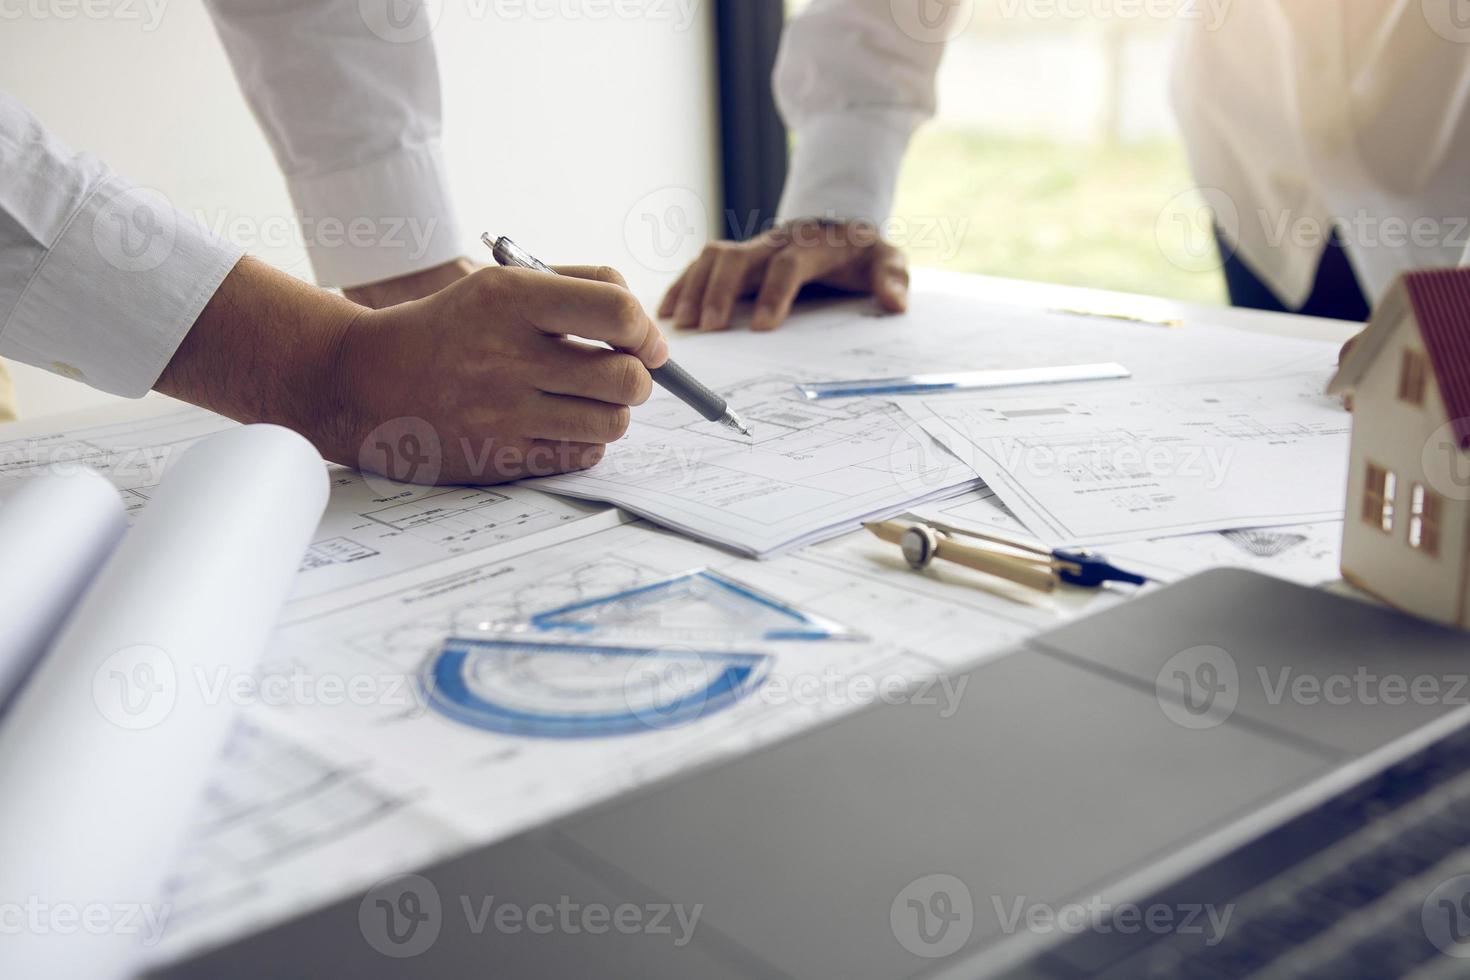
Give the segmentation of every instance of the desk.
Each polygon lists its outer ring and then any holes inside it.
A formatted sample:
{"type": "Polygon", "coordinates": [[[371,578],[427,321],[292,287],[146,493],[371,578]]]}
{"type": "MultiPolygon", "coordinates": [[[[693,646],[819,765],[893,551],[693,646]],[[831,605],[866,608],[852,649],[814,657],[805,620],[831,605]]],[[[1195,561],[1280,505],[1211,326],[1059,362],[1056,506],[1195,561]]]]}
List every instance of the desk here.
{"type": "MultiPolygon", "coordinates": [[[[767,561],[751,561],[629,521],[613,510],[590,508],[578,516],[520,487],[490,491],[381,488],[341,469],[334,472],[333,505],[267,653],[267,672],[285,672],[288,696],[304,677],[306,695],[284,706],[250,701],[240,706],[240,738],[217,775],[220,790],[204,836],[177,874],[189,889],[176,897],[180,927],[165,942],[176,955],[283,918],[447,854],[504,837],[680,769],[761,744],[881,698],[888,685],[933,679],[1115,597],[1084,592],[1005,596],[973,588],[962,568],[915,575],[893,549],[860,532],[767,561]],[[437,659],[444,638],[495,616],[520,615],[638,585],[702,566],[867,634],[864,642],[754,644],[769,669],[759,695],[725,705],[678,730],[655,730],[620,739],[535,739],[465,723],[423,702],[415,686],[437,659]],[[509,500],[518,514],[533,505],[553,528],[498,535],[496,512],[509,500]]],[[[1034,308],[1071,307],[1169,317],[1337,342],[1352,334],[1352,325],[1154,301],[1097,291],[920,271],[914,287],[1034,308]]],[[[7,458],[5,442],[92,425],[89,449],[128,446],[124,423],[143,422],[161,444],[179,445],[223,423],[161,398],[64,417],[42,418],[0,427],[0,464],[7,458]]],[[[131,495],[141,507],[147,496],[149,456],[134,456],[131,495]]],[[[698,344],[699,336],[680,335],[674,346],[698,344]]],[[[929,697],[960,696],[940,686],[929,697]]]]}

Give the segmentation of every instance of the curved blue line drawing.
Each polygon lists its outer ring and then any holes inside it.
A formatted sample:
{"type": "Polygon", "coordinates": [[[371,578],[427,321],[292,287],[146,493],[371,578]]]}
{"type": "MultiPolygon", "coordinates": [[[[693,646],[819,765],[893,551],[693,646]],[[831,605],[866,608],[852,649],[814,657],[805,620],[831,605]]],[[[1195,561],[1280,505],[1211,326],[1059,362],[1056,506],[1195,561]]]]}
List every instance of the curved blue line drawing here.
{"type": "Polygon", "coordinates": [[[452,639],[424,664],[420,678],[430,707],[444,717],[475,728],[510,735],[544,738],[573,739],[639,734],[686,725],[730,707],[764,684],[772,658],[766,654],[522,642],[510,639],[452,639]]]}

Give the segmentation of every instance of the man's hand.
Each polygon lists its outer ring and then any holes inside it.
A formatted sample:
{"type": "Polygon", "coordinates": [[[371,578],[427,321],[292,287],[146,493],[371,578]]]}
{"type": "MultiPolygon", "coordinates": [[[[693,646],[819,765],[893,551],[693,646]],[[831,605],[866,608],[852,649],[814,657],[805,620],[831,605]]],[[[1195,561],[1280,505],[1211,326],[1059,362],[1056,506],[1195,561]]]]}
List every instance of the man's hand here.
{"type": "Polygon", "coordinates": [[[244,422],[273,421],[303,432],[329,460],[414,482],[490,484],[584,468],[599,462],[607,445],[626,433],[631,407],[645,401],[653,387],[648,370],[667,361],[667,342],[613,270],[563,268],[561,278],[531,271],[490,268],[471,273],[427,298],[370,311],[246,258],[224,281],[160,378],[158,389],[244,422]],[[564,333],[607,342],[619,349],[613,352],[568,340],[564,333]],[[410,437],[412,452],[383,451],[403,444],[410,437]]]}
{"type": "Polygon", "coordinates": [[[344,295],[357,304],[373,309],[381,309],[430,296],[474,272],[477,267],[467,259],[462,258],[439,266],[380,282],[344,289],[344,295]]]}
{"type": "Polygon", "coordinates": [[[906,310],[909,278],[905,256],[897,248],[883,240],[872,224],[860,222],[841,223],[815,219],[790,222],[747,242],[712,243],[671,288],[659,308],[660,318],[673,317],[676,328],[712,331],[728,328],[737,299],[751,295],[757,296],[752,329],[759,331],[775,330],[786,318],[802,286],[812,283],[875,296],[884,309],[897,313],[906,310]]]}

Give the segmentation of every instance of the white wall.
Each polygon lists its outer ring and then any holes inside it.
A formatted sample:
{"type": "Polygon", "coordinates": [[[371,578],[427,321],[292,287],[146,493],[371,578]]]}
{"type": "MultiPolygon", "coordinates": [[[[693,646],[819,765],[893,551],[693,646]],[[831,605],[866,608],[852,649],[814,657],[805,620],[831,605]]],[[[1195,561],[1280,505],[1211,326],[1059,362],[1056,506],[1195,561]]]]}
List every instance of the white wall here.
{"type": "MultiPolygon", "coordinates": [[[[445,85],[446,145],[466,235],[466,255],[484,257],[475,237],[483,229],[511,235],[549,261],[588,261],[618,265],[641,295],[652,295],[699,246],[709,219],[695,209],[718,210],[718,152],[709,4],[696,0],[643,0],[641,17],[592,16],[615,5],[581,5],[560,0],[446,0],[436,33],[445,85]]],[[[283,237],[292,209],[269,151],[240,96],[207,16],[197,0],[143,0],[111,5],[111,16],[88,18],[88,4],[64,0],[0,1],[0,86],[15,95],[73,147],[94,152],[130,178],[163,191],[183,209],[265,230],[239,242],[277,266],[309,280],[310,272],[295,233],[283,237]]],[[[110,400],[84,386],[13,364],[23,418],[110,400]]]]}

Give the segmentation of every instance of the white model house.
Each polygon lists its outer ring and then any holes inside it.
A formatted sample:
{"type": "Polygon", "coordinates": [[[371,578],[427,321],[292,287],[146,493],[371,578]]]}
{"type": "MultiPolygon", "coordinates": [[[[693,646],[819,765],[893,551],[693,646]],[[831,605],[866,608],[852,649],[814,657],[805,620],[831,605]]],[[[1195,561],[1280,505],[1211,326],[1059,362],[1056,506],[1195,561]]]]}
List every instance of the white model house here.
{"type": "Polygon", "coordinates": [[[1422,271],[1406,274],[1395,284],[1343,362],[1328,392],[1353,394],[1353,426],[1342,570],[1344,579],[1405,612],[1470,629],[1470,426],[1470,268],[1422,271]]]}

